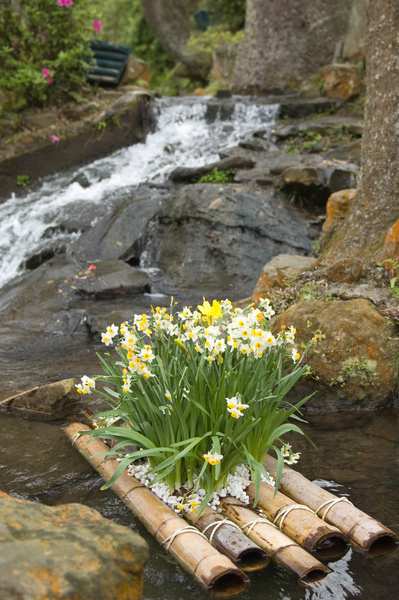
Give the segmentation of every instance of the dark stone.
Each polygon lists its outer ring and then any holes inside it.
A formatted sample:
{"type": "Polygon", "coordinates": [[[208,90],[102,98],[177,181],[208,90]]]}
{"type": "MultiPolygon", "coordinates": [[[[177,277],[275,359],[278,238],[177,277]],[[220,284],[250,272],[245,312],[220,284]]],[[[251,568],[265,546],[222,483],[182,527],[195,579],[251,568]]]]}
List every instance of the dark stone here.
{"type": "Polygon", "coordinates": [[[232,156],[201,167],[178,167],[171,172],[169,179],[174,182],[181,182],[192,183],[197,181],[202,177],[212,172],[215,168],[221,171],[230,169],[249,168],[254,167],[254,162],[249,158],[237,156],[232,156]]]}
{"type": "Polygon", "coordinates": [[[0,596],[6,600],[41,600],[45,598],[84,600],[113,600],[117,597],[123,600],[140,600],[143,583],[143,572],[149,556],[147,544],[138,534],[103,517],[97,511],[79,504],[69,504],[53,507],[12,497],[0,491],[0,518],[2,525],[0,532],[0,556],[2,567],[0,571],[0,596]]]}
{"type": "Polygon", "coordinates": [[[328,151],[324,155],[327,160],[334,160],[345,161],[353,163],[359,165],[361,160],[361,147],[362,143],[360,139],[355,141],[340,145],[336,148],[328,151]]]}
{"type": "Polygon", "coordinates": [[[310,115],[333,109],[337,110],[340,106],[342,102],[324,98],[315,98],[311,99],[303,99],[284,101],[280,104],[279,118],[287,117],[297,119],[306,117],[310,115]]]}
{"type": "Polygon", "coordinates": [[[182,188],[165,199],[158,214],[157,221],[147,229],[146,261],[161,270],[161,280],[158,284],[158,291],[168,294],[180,290],[188,290],[200,296],[210,294],[239,298],[248,297],[248,292],[254,288],[259,273],[266,262],[281,252],[306,255],[310,252],[311,246],[306,214],[298,211],[287,201],[271,191],[252,189],[251,193],[243,192],[241,186],[229,185],[196,184],[182,188]]]}
{"type": "Polygon", "coordinates": [[[279,150],[276,145],[269,141],[258,137],[251,137],[239,142],[239,146],[242,148],[259,152],[259,151],[270,152],[274,152],[279,150]]]}
{"type": "Polygon", "coordinates": [[[341,130],[345,129],[348,133],[352,133],[361,136],[363,132],[363,124],[360,119],[340,116],[332,116],[328,117],[323,117],[297,123],[293,123],[288,125],[281,125],[273,130],[273,135],[282,140],[284,140],[292,136],[296,136],[300,133],[311,131],[324,136],[334,133],[334,130],[341,130]]]}
{"type": "Polygon", "coordinates": [[[96,264],[96,270],[88,272],[74,280],[74,288],[76,291],[96,298],[109,297],[121,295],[134,295],[143,293],[149,291],[147,274],[129,265],[122,261],[101,261],[96,264]]]}

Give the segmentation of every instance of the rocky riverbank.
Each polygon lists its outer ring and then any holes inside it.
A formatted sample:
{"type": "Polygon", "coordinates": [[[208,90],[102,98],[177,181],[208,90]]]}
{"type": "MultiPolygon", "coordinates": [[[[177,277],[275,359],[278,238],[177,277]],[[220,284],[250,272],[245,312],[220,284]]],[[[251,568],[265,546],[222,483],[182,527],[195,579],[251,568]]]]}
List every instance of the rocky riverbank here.
{"type": "MultiPolygon", "coordinates": [[[[27,272],[4,286],[0,298],[1,321],[14,342],[24,339],[25,348],[35,345],[40,337],[54,358],[63,352],[60,335],[83,347],[98,340],[108,321],[121,322],[152,302],[143,295],[156,292],[192,304],[206,297],[228,297],[236,301],[269,296],[279,312],[279,324],[286,321],[297,326],[300,343],[318,333],[320,350],[308,357],[311,371],[303,386],[304,391],[319,391],[308,404],[308,410],[370,409],[391,405],[395,398],[396,380],[395,358],[399,352],[397,329],[397,300],[392,296],[384,269],[375,265],[323,265],[322,250],[328,242],[325,220],[327,199],[332,205],[338,192],[355,189],[360,162],[362,119],[351,107],[325,98],[309,100],[290,98],[281,103],[279,120],[272,130],[257,129],[235,146],[220,151],[220,162],[214,162],[207,167],[176,169],[165,183],[142,185],[127,195],[116,196],[109,207],[99,207],[95,224],[90,212],[67,216],[61,226],[65,232],[81,231],[80,237],[66,244],[48,244],[39,254],[35,253],[26,261],[27,272]],[[292,256],[291,263],[277,265],[271,277],[269,266],[280,255],[292,256]],[[320,254],[304,268],[299,265],[302,257],[320,254]],[[217,178],[219,173],[229,173],[231,183],[217,178]],[[200,178],[208,173],[215,182],[202,183],[200,178]]],[[[209,100],[206,114],[223,114],[228,119],[234,108],[234,98],[209,100]]],[[[115,114],[118,106],[124,111],[139,106],[135,91],[127,92],[102,114],[115,114]]],[[[63,373],[63,376],[78,376],[82,373],[63,373]]],[[[41,382],[32,381],[30,387],[41,382]]]]}

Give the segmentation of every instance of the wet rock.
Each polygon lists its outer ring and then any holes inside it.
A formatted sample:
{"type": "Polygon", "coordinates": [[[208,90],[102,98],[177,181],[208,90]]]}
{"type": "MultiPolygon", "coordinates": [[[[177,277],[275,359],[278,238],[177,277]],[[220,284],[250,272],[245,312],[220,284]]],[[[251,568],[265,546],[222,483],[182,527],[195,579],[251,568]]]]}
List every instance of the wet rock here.
{"type": "Polygon", "coordinates": [[[252,189],[251,193],[245,192],[242,186],[233,184],[228,185],[196,184],[182,188],[165,199],[161,207],[156,221],[147,229],[146,259],[150,265],[160,268],[163,280],[158,283],[158,291],[168,294],[179,290],[190,290],[200,296],[216,293],[220,296],[233,294],[238,298],[246,297],[255,285],[257,276],[266,262],[281,252],[300,254],[309,254],[311,246],[311,232],[307,225],[306,213],[299,212],[283,198],[277,196],[273,191],[252,189]]]}
{"type": "Polygon", "coordinates": [[[319,206],[324,206],[332,192],[337,191],[343,188],[353,187],[356,183],[355,174],[357,170],[355,165],[337,165],[329,161],[316,161],[318,162],[304,164],[290,167],[283,171],[281,175],[281,181],[277,184],[284,189],[300,195],[310,200],[319,206]]]}
{"type": "Polygon", "coordinates": [[[57,382],[46,384],[18,394],[0,402],[1,409],[6,410],[10,413],[16,414],[25,418],[29,418],[37,420],[53,420],[70,414],[75,411],[80,400],[75,385],[77,383],[76,379],[68,379],[57,382]]]}
{"type": "Polygon", "coordinates": [[[333,99],[321,98],[311,98],[309,99],[303,99],[283,101],[280,105],[279,117],[281,118],[286,117],[298,119],[306,117],[313,114],[317,114],[318,112],[322,112],[333,109],[338,109],[340,105],[339,101],[333,99]]]}
{"type": "Polygon", "coordinates": [[[271,152],[275,152],[279,150],[277,146],[271,142],[265,139],[259,137],[251,136],[239,142],[239,147],[250,150],[257,151],[271,152]]]}
{"type": "Polygon", "coordinates": [[[252,301],[258,303],[261,298],[267,298],[272,288],[275,287],[284,288],[296,278],[296,276],[303,272],[312,270],[317,265],[317,259],[298,255],[281,254],[276,256],[263,267],[262,272],[255,287],[252,297],[252,301]]]}
{"type": "Polygon", "coordinates": [[[325,159],[355,163],[356,165],[360,165],[361,157],[361,151],[362,143],[360,139],[355,141],[351,142],[340,145],[336,148],[332,149],[328,151],[324,154],[325,159]]]}
{"type": "Polygon", "coordinates": [[[231,156],[201,167],[177,167],[169,174],[169,179],[174,182],[181,182],[192,183],[197,181],[202,177],[212,172],[215,168],[221,171],[231,169],[235,169],[250,168],[254,166],[254,161],[247,157],[231,156]]]}
{"type": "Polygon", "coordinates": [[[84,600],[113,600],[116,596],[121,600],[139,600],[142,594],[143,572],[148,559],[148,546],[140,536],[129,529],[102,517],[97,511],[78,504],[70,504],[52,507],[12,497],[0,491],[0,519],[3,526],[0,532],[0,556],[2,567],[0,571],[0,593],[2,598],[9,600],[41,600],[45,598],[84,600]]]}
{"type": "Polygon", "coordinates": [[[318,300],[294,304],[277,318],[275,326],[278,331],[283,324],[296,326],[297,335],[295,344],[299,349],[302,343],[306,344],[316,333],[319,337],[317,343],[313,345],[306,357],[306,361],[311,367],[312,375],[301,379],[298,383],[295,390],[296,397],[303,397],[315,391],[318,393],[306,404],[309,410],[329,411],[362,409],[373,410],[390,404],[393,400],[396,384],[396,360],[399,350],[399,343],[395,329],[395,324],[382,316],[369,300],[354,299],[346,301],[336,301],[318,300]]]}
{"type": "Polygon", "coordinates": [[[269,177],[265,174],[265,170],[260,168],[253,168],[255,169],[238,170],[234,178],[234,182],[240,183],[248,185],[253,185],[255,184],[264,187],[270,186],[274,184],[274,179],[269,176],[269,177]]]}
{"type": "Polygon", "coordinates": [[[110,212],[103,215],[98,215],[96,224],[89,227],[79,239],[71,244],[70,248],[78,259],[87,261],[99,259],[104,260],[112,260],[123,259],[133,266],[139,266],[142,244],[142,234],[147,224],[156,214],[167,190],[163,189],[158,190],[143,186],[129,195],[128,199],[116,203],[110,212]]]}
{"type": "Polygon", "coordinates": [[[335,229],[337,224],[345,217],[352,201],[356,194],[356,189],[346,189],[333,193],[328,199],[326,207],[327,216],[323,226],[323,231],[327,231],[331,229],[335,229]]]}
{"type": "Polygon", "coordinates": [[[360,93],[362,85],[362,80],[359,74],[358,67],[354,64],[333,64],[325,67],[319,71],[319,75],[323,78],[323,89],[327,97],[347,101],[360,93]]]}
{"type": "Polygon", "coordinates": [[[280,174],[284,171],[289,168],[294,167],[303,162],[304,158],[299,154],[281,154],[275,158],[272,162],[270,166],[270,172],[276,175],[280,174]]]}
{"type": "Polygon", "coordinates": [[[96,269],[74,280],[74,289],[80,293],[97,298],[124,295],[131,295],[140,294],[149,291],[147,274],[129,265],[122,261],[102,261],[96,264],[96,269]]]}
{"type": "Polygon", "coordinates": [[[290,137],[295,136],[301,133],[309,131],[325,136],[333,133],[338,130],[344,130],[352,134],[361,136],[363,132],[363,124],[361,120],[356,118],[337,116],[331,116],[299,122],[286,125],[282,124],[271,132],[279,139],[284,140],[290,137]]]}
{"type": "Polygon", "coordinates": [[[357,258],[347,258],[338,261],[331,265],[327,270],[327,275],[330,280],[334,282],[345,283],[355,283],[359,280],[362,273],[363,267],[362,261],[357,258]]]}

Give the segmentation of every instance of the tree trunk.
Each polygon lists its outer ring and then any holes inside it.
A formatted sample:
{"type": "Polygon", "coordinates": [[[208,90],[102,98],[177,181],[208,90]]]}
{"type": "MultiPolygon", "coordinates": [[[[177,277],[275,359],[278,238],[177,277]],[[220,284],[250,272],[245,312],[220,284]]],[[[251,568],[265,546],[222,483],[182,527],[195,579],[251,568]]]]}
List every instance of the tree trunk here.
{"type": "Polygon", "coordinates": [[[233,83],[235,89],[250,92],[278,92],[297,89],[302,81],[333,60],[337,43],[341,42],[347,29],[351,5],[351,0],[247,0],[245,32],[245,39],[239,48],[233,83]]]}
{"type": "Polygon", "coordinates": [[[187,51],[186,44],[190,34],[194,27],[190,18],[190,13],[187,6],[187,2],[183,0],[142,0],[142,4],[145,16],[149,26],[163,47],[170,55],[174,59],[181,62],[189,68],[192,72],[193,76],[203,73],[204,66],[203,57],[198,57],[193,53],[187,51]]]}
{"type": "Polygon", "coordinates": [[[399,29],[399,2],[395,0],[369,0],[368,5],[366,44],[366,55],[367,71],[366,76],[367,92],[365,114],[365,124],[362,145],[362,165],[358,191],[346,219],[335,234],[322,259],[329,262],[349,256],[357,256],[365,260],[381,260],[384,241],[388,231],[399,218],[399,29]]]}

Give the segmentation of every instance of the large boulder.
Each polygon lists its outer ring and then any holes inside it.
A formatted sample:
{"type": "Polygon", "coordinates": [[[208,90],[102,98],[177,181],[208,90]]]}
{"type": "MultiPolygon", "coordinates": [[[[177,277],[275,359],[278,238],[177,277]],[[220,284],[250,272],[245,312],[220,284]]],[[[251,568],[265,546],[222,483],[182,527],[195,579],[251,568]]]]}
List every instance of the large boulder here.
{"type": "Polygon", "coordinates": [[[148,548],[146,543],[138,534],[103,517],[97,511],[78,504],[70,504],[52,507],[12,497],[0,491],[0,597],[6,600],[42,600],[46,599],[75,600],[139,600],[142,593],[144,567],[148,559],[148,548]]]}
{"type": "Polygon", "coordinates": [[[399,352],[399,343],[395,324],[381,315],[370,301],[358,298],[346,301],[319,300],[295,303],[276,319],[275,327],[278,331],[282,325],[293,325],[297,331],[295,343],[300,352],[303,344],[307,344],[313,337],[317,336],[317,342],[313,343],[304,359],[311,369],[311,374],[299,381],[295,389],[295,398],[303,397],[313,392],[317,392],[309,401],[306,407],[310,410],[329,411],[361,409],[372,410],[390,405],[394,397],[397,381],[396,363],[399,352]]]}
{"type": "Polygon", "coordinates": [[[312,228],[308,226],[307,214],[294,208],[285,198],[279,197],[271,190],[252,190],[250,194],[239,185],[231,184],[222,186],[210,184],[197,184],[183,187],[164,200],[157,217],[148,228],[146,236],[146,260],[148,264],[161,270],[161,280],[158,284],[158,292],[173,293],[177,290],[190,290],[201,298],[204,294],[233,295],[238,298],[249,295],[264,264],[277,254],[310,254],[312,240],[312,228]]]}

